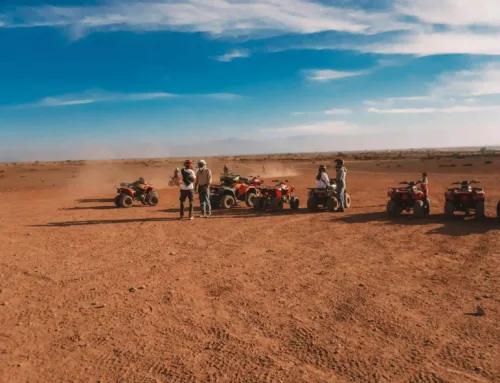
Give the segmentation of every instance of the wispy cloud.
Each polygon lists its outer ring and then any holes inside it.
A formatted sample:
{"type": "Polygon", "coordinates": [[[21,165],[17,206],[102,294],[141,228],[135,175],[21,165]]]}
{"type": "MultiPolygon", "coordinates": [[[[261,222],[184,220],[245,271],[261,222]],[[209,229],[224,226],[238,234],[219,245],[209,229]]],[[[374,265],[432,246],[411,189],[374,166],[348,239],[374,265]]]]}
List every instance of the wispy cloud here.
{"type": "Polygon", "coordinates": [[[122,93],[110,92],[97,90],[83,92],[79,94],[70,94],[47,97],[33,103],[24,104],[16,107],[56,107],[71,106],[109,102],[122,102],[145,101],[178,98],[192,98],[196,97],[209,98],[219,100],[232,100],[242,97],[238,95],[230,93],[220,93],[193,95],[184,95],[161,92],[131,93],[122,93]]]}
{"type": "Polygon", "coordinates": [[[468,97],[476,97],[480,96],[500,94],[500,62],[496,62],[477,66],[465,71],[459,71],[441,76],[438,80],[432,92],[442,95],[468,97]]]}
{"type": "Polygon", "coordinates": [[[193,32],[205,32],[215,35],[240,35],[253,36],[265,34],[312,33],[327,31],[337,31],[362,34],[368,34],[391,30],[403,29],[408,25],[396,19],[391,12],[369,12],[356,7],[337,7],[307,0],[217,0],[213,1],[199,0],[184,0],[128,1],[124,1],[92,7],[65,7],[47,6],[18,8],[15,15],[11,15],[10,20],[21,20],[17,23],[11,22],[9,26],[72,26],[82,31],[103,30],[173,30],[193,32]]]}
{"type": "Polygon", "coordinates": [[[382,114],[419,114],[442,113],[460,113],[479,112],[496,111],[500,111],[500,105],[476,106],[459,105],[455,106],[442,108],[398,108],[388,109],[368,108],[367,111],[371,113],[382,114]]]}
{"type": "Polygon", "coordinates": [[[324,111],[325,114],[330,115],[341,115],[352,114],[352,110],[350,109],[331,109],[324,111]]]}
{"type": "Polygon", "coordinates": [[[229,62],[235,59],[240,58],[246,58],[250,56],[250,52],[248,50],[238,49],[239,50],[234,50],[227,53],[223,55],[215,57],[216,60],[223,62],[229,62]]]}
{"type": "Polygon", "coordinates": [[[318,81],[323,82],[341,79],[343,78],[357,76],[361,75],[366,74],[366,71],[359,71],[355,72],[341,71],[325,69],[314,69],[312,70],[306,70],[305,73],[307,78],[312,81],[318,81]]]}
{"type": "Polygon", "coordinates": [[[261,131],[271,133],[278,133],[290,136],[291,135],[300,135],[323,134],[331,135],[340,134],[346,134],[355,133],[359,131],[359,127],[358,126],[345,121],[322,121],[311,124],[302,125],[287,127],[279,128],[275,128],[261,129],[261,131]]]}

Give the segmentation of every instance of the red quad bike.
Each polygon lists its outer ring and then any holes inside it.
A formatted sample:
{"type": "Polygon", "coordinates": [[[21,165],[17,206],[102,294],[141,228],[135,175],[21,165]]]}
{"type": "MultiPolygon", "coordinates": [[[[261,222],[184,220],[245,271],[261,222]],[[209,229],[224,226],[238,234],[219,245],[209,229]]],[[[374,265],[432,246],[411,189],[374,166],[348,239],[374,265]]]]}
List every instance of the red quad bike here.
{"type": "Polygon", "coordinates": [[[270,186],[260,187],[260,195],[254,199],[254,209],[277,212],[282,211],[285,203],[289,204],[292,210],[298,210],[300,201],[294,194],[295,186],[287,186],[288,180],[283,181],[273,180],[276,184],[275,186],[270,186]]]}
{"type": "Polygon", "coordinates": [[[146,184],[138,184],[135,189],[133,184],[125,183],[120,183],[120,185],[117,189],[117,194],[114,199],[115,205],[118,207],[128,208],[132,206],[135,201],[140,201],[144,205],[154,206],[158,205],[159,201],[158,195],[155,189],[152,185],[146,184]]]}
{"type": "Polygon", "coordinates": [[[399,183],[402,185],[406,185],[405,187],[393,188],[388,188],[388,196],[390,199],[387,204],[387,213],[390,218],[394,218],[399,215],[404,211],[409,212],[413,210],[413,215],[420,218],[430,214],[430,200],[427,193],[427,185],[423,184],[418,185],[416,182],[410,181],[411,182],[406,181],[399,183]]]}
{"type": "MultiPolygon", "coordinates": [[[[326,208],[330,211],[334,211],[338,207],[339,203],[339,198],[337,192],[337,187],[336,180],[331,180],[329,188],[308,188],[308,195],[307,206],[309,211],[317,211],[319,206],[326,208]]],[[[351,199],[350,195],[346,191],[345,196],[346,207],[349,208],[351,204],[351,199]]]]}
{"type": "Polygon", "coordinates": [[[465,212],[466,216],[470,215],[470,211],[474,209],[476,218],[483,219],[485,216],[485,193],[483,188],[473,187],[471,185],[480,183],[477,181],[473,180],[471,181],[454,182],[453,185],[460,185],[460,187],[452,188],[448,189],[445,193],[445,203],[444,210],[445,218],[450,219],[454,217],[456,211],[461,211],[465,212]]]}

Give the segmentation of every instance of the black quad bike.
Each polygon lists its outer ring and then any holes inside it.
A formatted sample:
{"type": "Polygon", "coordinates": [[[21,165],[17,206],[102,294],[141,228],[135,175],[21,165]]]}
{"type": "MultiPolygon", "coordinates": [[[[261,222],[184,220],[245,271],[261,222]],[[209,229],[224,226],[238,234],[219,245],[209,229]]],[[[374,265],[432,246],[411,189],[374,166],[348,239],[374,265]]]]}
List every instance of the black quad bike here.
{"type": "Polygon", "coordinates": [[[259,210],[278,212],[283,210],[284,204],[289,204],[292,210],[298,210],[300,202],[299,198],[294,196],[295,186],[287,186],[288,180],[282,181],[272,180],[277,184],[273,186],[260,187],[260,195],[254,199],[254,209],[259,210]]]}
{"type": "Polygon", "coordinates": [[[264,181],[258,177],[245,178],[238,175],[224,175],[220,177],[221,183],[218,185],[212,185],[210,189],[211,194],[210,199],[212,208],[220,208],[229,209],[243,201],[249,207],[254,207],[254,198],[260,195],[259,187],[264,181]]]}
{"type": "MultiPolygon", "coordinates": [[[[330,211],[334,211],[339,205],[339,198],[337,190],[337,184],[335,180],[330,180],[330,186],[326,188],[308,188],[308,194],[307,207],[309,211],[317,211],[320,207],[325,208],[330,211]]],[[[351,205],[351,198],[347,191],[345,193],[345,204],[348,209],[351,205]]]]}
{"type": "Polygon", "coordinates": [[[460,185],[459,187],[451,188],[445,192],[445,204],[444,208],[445,218],[450,219],[454,217],[456,211],[463,211],[467,217],[473,209],[475,213],[476,218],[482,219],[485,218],[485,192],[483,188],[475,187],[471,185],[481,183],[478,181],[472,180],[470,181],[454,182],[452,185],[460,185]]]}

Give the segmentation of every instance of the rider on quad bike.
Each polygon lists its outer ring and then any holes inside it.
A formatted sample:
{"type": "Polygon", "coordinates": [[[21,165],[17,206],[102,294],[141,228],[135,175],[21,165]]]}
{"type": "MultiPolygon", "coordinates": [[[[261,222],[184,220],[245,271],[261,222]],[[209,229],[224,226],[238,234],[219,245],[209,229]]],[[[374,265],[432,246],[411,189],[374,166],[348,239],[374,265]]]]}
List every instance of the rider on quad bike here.
{"type": "Polygon", "coordinates": [[[145,197],[145,191],[143,187],[140,186],[143,185],[147,184],[144,178],[143,177],[139,177],[136,181],[130,184],[130,186],[134,191],[136,193],[137,199],[143,201],[145,197]]]}

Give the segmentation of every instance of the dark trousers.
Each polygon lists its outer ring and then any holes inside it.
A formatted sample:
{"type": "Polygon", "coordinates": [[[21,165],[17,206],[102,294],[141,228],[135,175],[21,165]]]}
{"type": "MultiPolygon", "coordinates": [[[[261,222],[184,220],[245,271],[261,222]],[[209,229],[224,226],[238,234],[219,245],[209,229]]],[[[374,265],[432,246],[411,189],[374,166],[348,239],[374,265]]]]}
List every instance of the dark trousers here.
{"type": "Polygon", "coordinates": [[[201,209],[201,213],[202,215],[206,214],[211,215],[210,191],[207,186],[205,186],[200,186],[198,192],[199,192],[199,196],[201,209]]]}
{"type": "Polygon", "coordinates": [[[180,199],[180,217],[184,217],[184,205],[186,198],[189,200],[189,216],[192,217],[193,215],[193,206],[194,194],[194,190],[182,190],[181,188],[180,199]]]}

